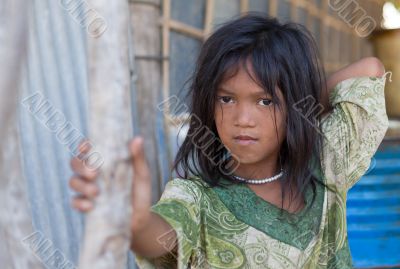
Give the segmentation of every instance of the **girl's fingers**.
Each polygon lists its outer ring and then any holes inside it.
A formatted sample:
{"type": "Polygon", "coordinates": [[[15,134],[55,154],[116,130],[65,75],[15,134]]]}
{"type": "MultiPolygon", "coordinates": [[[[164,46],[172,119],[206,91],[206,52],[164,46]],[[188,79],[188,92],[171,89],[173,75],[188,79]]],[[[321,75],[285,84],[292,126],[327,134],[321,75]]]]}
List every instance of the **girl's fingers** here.
{"type": "Polygon", "coordinates": [[[137,137],[130,142],[129,147],[131,154],[132,164],[134,172],[134,175],[132,187],[132,206],[136,214],[133,215],[137,216],[135,217],[148,215],[148,212],[151,205],[151,199],[152,195],[151,188],[151,175],[144,151],[143,138],[137,137]]]}
{"type": "Polygon", "coordinates": [[[90,151],[91,147],[90,141],[86,139],[84,139],[79,143],[78,148],[79,153],[84,154],[88,153],[90,151]]]}
{"type": "Polygon", "coordinates": [[[147,176],[149,168],[148,167],[144,153],[143,144],[143,138],[141,137],[136,137],[130,142],[129,147],[131,154],[132,160],[132,164],[135,174],[147,176]]]}
{"type": "Polygon", "coordinates": [[[140,181],[143,180],[148,181],[150,178],[150,172],[145,155],[144,150],[143,142],[144,142],[142,137],[136,137],[130,142],[129,146],[131,154],[132,164],[134,171],[135,179],[140,181]]]}
{"type": "Polygon", "coordinates": [[[73,207],[78,210],[83,212],[87,212],[93,209],[93,202],[90,200],[81,196],[77,196],[73,198],[72,203],[72,207],[73,207]]]}
{"type": "Polygon", "coordinates": [[[70,164],[71,167],[74,172],[79,175],[85,178],[86,179],[91,180],[95,179],[98,175],[98,171],[97,169],[93,169],[88,162],[87,158],[87,153],[89,153],[92,147],[90,142],[88,140],[84,140],[82,141],[81,141],[78,147],[78,155],[75,157],[71,159],[70,164]]]}
{"type": "Polygon", "coordinates": [[[69,183],[70,187],[77,192],[86,197],[92,199],[96,197],[99,193],[99,189],[97,185],[93,182],[89,182],[82,178],[75,176],[74,176],[70,179],[69,183]]]}
{"type": "Polygon", "coordinates": [[[81,160],[76,157],[75,157],[71,159],[70,165],[73,171],[80,176],[88,180],[95,180],[98,175],[98,170],[91,169],[90,166],[86,165],[86,164],[85,160],[81,160]]]}

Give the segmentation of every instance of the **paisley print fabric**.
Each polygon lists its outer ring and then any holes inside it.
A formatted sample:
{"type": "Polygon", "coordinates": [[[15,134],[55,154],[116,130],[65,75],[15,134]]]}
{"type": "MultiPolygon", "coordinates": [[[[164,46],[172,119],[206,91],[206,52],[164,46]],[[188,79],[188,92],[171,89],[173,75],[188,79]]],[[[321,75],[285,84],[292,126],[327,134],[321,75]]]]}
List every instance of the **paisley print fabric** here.
{"type": "MultiPolygon", "coordinates": [[[[143,269],[164,268],[281,268],[353,268],[347,236],[346,219],[346,193],[367,171],[372,158],[387,131],[388,123],[385,106],[384,91],[386,76],[378,77],[355,77],[340,82],[332,89],[329,100],[334,110],[320,120],[320,126],[325,138],[319,168],[315,173],[329,188],[317,184],[316,198],[311,204],[312,190],[306,190],[306,207],[298,213],[290,213],[284,210],[282,215],[279,208],[257,196],[247,185],[235,185],[224,188],[211,188],[198,177],[187,179],[175,178],[169,181],[158,203],[152,206],[151,210],[165,219],[177,233],[178,241],[173,251],[159,258],[149,259],[136,255],[137,264],[143,269]]],[[[161,244],[171,244],[168,233],[158,238],[161,244]]]]}

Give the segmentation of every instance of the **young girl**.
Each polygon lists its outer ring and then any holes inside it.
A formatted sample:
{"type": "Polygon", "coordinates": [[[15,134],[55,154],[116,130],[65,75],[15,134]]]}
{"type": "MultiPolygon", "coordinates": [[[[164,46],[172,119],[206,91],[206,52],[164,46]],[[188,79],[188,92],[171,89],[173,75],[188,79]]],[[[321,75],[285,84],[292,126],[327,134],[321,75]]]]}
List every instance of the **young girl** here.
{"type": "MultiPolygon", "coordinates": [[[[295,23],[282,24],[275,19],[256,14],[247,14],[220,27],[204,44],[201,50],[190,88],[191,100],[191,114],[188,133],[178,152],[174,165],[179,177],[169,181],[158,203],[151,206],[151,178],[140,136],[131,142],[132,162],[135,173],[133,188],[132,249],[141,268],[352,268],[346,228],[346,193],[369,168],[370,161],[382,140],[388,127],[384,96],[385,74],[381,62],[375,58],[365,58],[336,72],[326,82],[313,38],[305,28],[295,23]]],[[[94,206],[92,200],[99,192],[95,180],[97,173],[87,170],[79,159],[75,158],[71,161],[75,175],[70,181],[71,187],[82,194],[73,200],[73,206],[82,211],[88,211],[94,206]]]]}

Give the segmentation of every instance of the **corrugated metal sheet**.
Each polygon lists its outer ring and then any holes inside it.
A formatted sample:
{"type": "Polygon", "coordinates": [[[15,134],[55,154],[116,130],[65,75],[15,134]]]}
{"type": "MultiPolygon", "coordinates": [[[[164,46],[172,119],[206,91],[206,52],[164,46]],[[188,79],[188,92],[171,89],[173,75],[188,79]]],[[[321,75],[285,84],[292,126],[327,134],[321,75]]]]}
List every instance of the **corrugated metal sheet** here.
{"type": "Polygon", "coordinates": [[[380,149],[375,155],[371,162],[370,169],[363,177],[348,193],[347,206],[348,237],[353,260],[355,267],[360,268],[372,267],[376,268],[386,266],[395,266],[400,267],[400,146],[392,145],[389,147],[382,145],[380,149]]]}
{"type": "MultiPolygon", "coordinates": [[[[68,180],[72,173],[69,167],[69,161],[72,156],[72,151],[56,135],[61,133],[52,131],[45,125],[52,113],[58,110],[71,125],[66,128],[77,128],[84,136],[87,132],[87,121],[86,114],[88,97],[87,93],[85,27],[80,24],[85,7],[80,0],[68,1],[34,0],[30,24],[31,28],[29,39],[29,52],[21,100],[39,92],[43,100],[47,100],[51,110],[41,109],[36,113],[31,113],[26,106],[20,105],[20,125],[23,163],[29,191],[29,195],[33,219],[34,229],[39,232],[52,243],[52,247],[61,251],[66,261],[70,261],[76,265],[79,253],[79,247],[83,229],[83,215],[70,208],[70,199],[73,194],[68,185],[68,180]],[[78,7],[73,11],[65,10],[65,5],[78,7]]],[[[131,256],[129,262],[129,268],[135,268],[131,256]]]]}

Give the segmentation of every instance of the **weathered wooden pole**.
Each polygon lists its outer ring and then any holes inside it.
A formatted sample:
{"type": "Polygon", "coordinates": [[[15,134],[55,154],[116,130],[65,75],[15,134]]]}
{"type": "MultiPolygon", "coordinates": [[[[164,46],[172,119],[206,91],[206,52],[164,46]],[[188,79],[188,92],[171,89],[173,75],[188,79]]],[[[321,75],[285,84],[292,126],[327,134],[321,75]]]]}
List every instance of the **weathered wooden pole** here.
{"type": "MultiPolygon", "coordinates": [[[[160,23],[161,0],[130,0],[131,18],[131,25],[133,29],[133,42],[135,57],[135,66],[136,80],[135,85],[137,100],[136,104],[141,135],[146,138],[144,141],[144,146],[148,160],[156,160],[163,152],[157,147],[157,122],[158,104],[167,97],[162,98],[162,89],[166,87],[162,83],[162,65],[168,61],[167,55],[163,56],[162,51],[162,42],[161,38],[162,30],[160,23]]],[[[158,201],[162,191],[163,183],[163,177],[160,162],[153,161],[149,163],[152,178],[152,202],[154,203],[158,201]]],[[[168,78],[168,73],[166,73],[164,78],[168,78]]],[[[164,84],[169,84],[167,79],[164,84]]],[[[165,44],[170,43],[167,40],[165,44]]]]}
{"type": "Polygon", "coordinates": [[[79,269],[117,269],[126,267],[127,257],[130,244],[130,224],[132,211],[130,206],[131,174],[128,164],[125,160],[129,157],[128,142],[132,135],[132,128],[130,100],[130,76],[128,46],[129,14],[129,8],[127,0],[91,0],[87,2],[94,11],[97,17],[88,18],[88,60],[89,92],[89,138],[93,147],[89,154],[87,165],[94,169],[99,168],[100,174],[98,181],[101,192],[95,201],[95,208],[87,215],[86,220],[84,239],[79,265],[79,269]]]}
{"type": "Polygon", "coordinates": [[[21,70],[25,60],[28,34],[28,19],[30,2],[19,0],[2,0],[0,4],[0,15],[1,19],[0,30],[0,138],[0,205],[0,236],[1,240],[0,247],[0,260],[1,268],[10,269],[34,269],[43,268],[34,254],[33,250],[24,244],[23,239],[33,233],[31,216],[28,203],[25,180],[23,175],[21,162],[17,115],[21,76],[21,70]]]}

